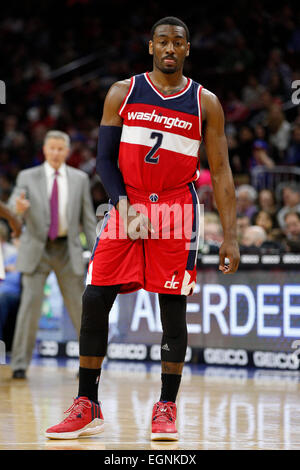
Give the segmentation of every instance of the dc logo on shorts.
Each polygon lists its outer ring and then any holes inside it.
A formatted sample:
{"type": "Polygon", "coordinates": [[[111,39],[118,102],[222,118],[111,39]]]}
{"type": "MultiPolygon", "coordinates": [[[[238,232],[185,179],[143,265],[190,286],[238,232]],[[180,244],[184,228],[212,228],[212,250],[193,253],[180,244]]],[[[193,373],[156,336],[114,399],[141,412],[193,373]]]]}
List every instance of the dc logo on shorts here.
{"type": "Polygon", "coordinates": [[[149,197],[150,201],[153,202],[157,202],[159,198],[157,194],[156,193],[152,193],[149,197]]]}

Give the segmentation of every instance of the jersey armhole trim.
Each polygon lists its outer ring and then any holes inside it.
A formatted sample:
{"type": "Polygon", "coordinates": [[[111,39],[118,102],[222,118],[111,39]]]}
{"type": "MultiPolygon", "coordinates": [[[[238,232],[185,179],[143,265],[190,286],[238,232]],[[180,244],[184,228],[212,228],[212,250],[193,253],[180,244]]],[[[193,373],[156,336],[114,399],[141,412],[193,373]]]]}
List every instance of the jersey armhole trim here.
{"type": "Polygon", "coordinates": [[[197,94],[198,107],[199,121],[199,128],[200,138],[200,142],[202,142],[202,113],[201,98],[201,94],[203,87],[204,86],[200,85],[199,86],[197,94]]]}
{"type": "Polygon", "coordinates": [[[130,85],[127,93],[120,107],[118,114],[122,117],[123,117],[122,114],[124,109],[126,105],[130,95],[133,89],[135,81],[135,77],[133,76],[132,75],[130,85]]]}

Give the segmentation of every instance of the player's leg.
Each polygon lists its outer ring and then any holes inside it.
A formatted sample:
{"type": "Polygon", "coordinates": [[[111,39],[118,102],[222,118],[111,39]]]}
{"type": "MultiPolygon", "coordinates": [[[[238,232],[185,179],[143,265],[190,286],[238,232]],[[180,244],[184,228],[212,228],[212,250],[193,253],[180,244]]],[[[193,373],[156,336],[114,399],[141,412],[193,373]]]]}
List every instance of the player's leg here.
{"type": "Polygon", "coordinates": [[[152,429],[151,440],[178,440],[178,435],[176,425],[176,400],[180,385],[186,352],[187,346],[186,302],[186,296],[182,295],[163,294],[159,294],[159,299],[162,328],[163,331],[161,343],[161,364],[162,368],[161,379],[161,393],[159,401],[154,406],[152,420],[152,429]]]}
{"type": "Polygon", "coordinates": [[[180,384],[187,346],[186,300],[186,296],[181,295],[163,294],[159,294],[159,298],[161,321],[163,332],[161,343],[162,386],[160,401],[166,401],[175,403],[180,384]]]}
{"type": "Polygon", "coordinates": [[[143,265],[143,245],[138,241],[134,243],[129,239],[123,236],[118,238],[119,218],[114,207],[106,216],[94,247],[89,264],[87,276],[87,285],[82,298],[82,314],[79,343],[80,355],[79,382],[78,395],[70,409],[70,415],[59,424],[50,428],[46,432],[46,437],[60,439],[76,438],[101,432],[103,428],[103,417],[100,405],[98,401],[98,386],[101,373],[102,362],[106,354],[108,335],[109,313],[118,292],[130,292],[139,288],[143,287],[144,278],[143,265]]]}
{"type": "Polygon", "coordinates": [[[68,417],[57,425],[53,426],[46,431],[46,437],[57,439],[69,439],[87,436],[102,432],[104,421],[100,404],[98,401],[98,388],[101,372],[101,368],[103,360],[106,354],[108,337],[109,321],[109,313],[119,290],[119,286],[100,286],[88,285],[85,290],[82,299],[82,317],[79,342],[80,361],[78,395],[70,409],[70,413],[68,417]]]}
{"type": "Polygon", "coordinates": [[[176,414],[176,399],[180,384],[187,346],[186,301],[186,296],[191,295],[196,284],[196,267],[199,233],[199,214],[197,200],[193,186],[188,186],[187,191],[170,200],[165,204],[156,204],[155,210],[150,212],[156,217],[151,217],[151,221],[154,227],[159,227],[159,240],[146,240],[145,247],[146,268],[145,273],[145,289],[159,294],[161,317],[163,332],[161,354],[162,364],[162,385],[160,401],[154,405],[152,424],[152,439],[170,439],[174,440],[178,438],[175,424],[176,414]],[[162,224],[157,223],[160,211],[162,215],[162,224]]]}
{"type": "Polygon", "coordinates": [[[93,401],[98,403],[98,388],[101,372],[102,363],[106,355],[108,339],[109,323],[109,313],[120,289],[120,285],[106,286],[100,286],[88,285],[85,290],[82,301],[82,316],[79,347],[80,359],[78,396],[84,396],[93,401]]]}

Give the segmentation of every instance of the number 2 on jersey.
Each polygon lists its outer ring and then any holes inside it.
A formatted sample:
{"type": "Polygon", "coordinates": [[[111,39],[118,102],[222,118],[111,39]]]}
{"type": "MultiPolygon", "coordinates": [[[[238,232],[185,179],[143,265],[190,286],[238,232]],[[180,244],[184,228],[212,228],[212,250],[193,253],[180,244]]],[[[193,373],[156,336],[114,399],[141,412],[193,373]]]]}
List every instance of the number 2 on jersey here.
{"type": "Polygon", "coordinates": [[[163,134],[162,134],[158,132],[152,132],[150,136],[151,139],[156,139],[156,141],[154,145],[145,157],[145,162],[149,163],[156,164],[159,162],[159,156],[158,154],[155,158],[154,156],[157,151],[161,145],[162,144],[163,134]]]}

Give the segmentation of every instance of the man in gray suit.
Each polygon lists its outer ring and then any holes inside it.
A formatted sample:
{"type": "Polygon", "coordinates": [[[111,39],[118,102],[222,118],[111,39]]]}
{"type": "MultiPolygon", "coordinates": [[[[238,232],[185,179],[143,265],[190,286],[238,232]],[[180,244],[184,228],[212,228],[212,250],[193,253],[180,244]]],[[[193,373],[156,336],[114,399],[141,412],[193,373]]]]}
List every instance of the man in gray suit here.
{"type": "Polygon", "coordinates": [[[67,309],[76,330],[79,335],[81,319],[81,307],[84,284],[85,265],[82,254],[82,248],[79,236],[81,230],[85,233],[89,250],[92,250],[96,234],[96,219],[92,203],[88,176],[83,172],[66,165],[65,162],[70,150],[70,140],[68,135],[59,131],[49,131],[46,135],[43,147],[45,161],[42,165],[21,171],[18,175],[16,185],[10,199],[9,204],[24,220],[25,228],[21,236],[16,269],[22,273],[22,292],[13,341],[11,363],[14,378],[25,378],[35,344],[41,309],[45,282],[50,272],[54,271],[67,309]]]}

